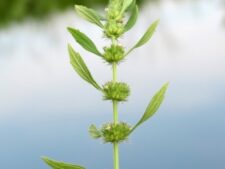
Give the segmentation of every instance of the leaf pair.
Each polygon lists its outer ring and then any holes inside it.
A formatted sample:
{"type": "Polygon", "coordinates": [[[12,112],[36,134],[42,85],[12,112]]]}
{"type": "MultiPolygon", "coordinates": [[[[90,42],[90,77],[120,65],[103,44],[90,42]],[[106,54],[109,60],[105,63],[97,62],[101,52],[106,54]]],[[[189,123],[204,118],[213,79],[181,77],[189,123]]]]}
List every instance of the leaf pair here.
{"type": "Polygon", "coordinates": [[[84,167],[77,165],[76,165],[69,163],[62,162],[56,161],[47,157],[42,157],[43,161],[51,167],[53,168],[51,169],[85,169],[84,167]]]}
{"type": "MultiPolygon", "coordinates": [[[[97,48],[93,41],[83,33],[76,29],[70,28],[69,26],[68,30],[72,35],[77,42],[85,49],[90,52],[95,54],[101,57],[102,57],[102,55],[97,48]]],[[[147,30],[145,34],[142,37],[126,54],[126,56],[136,48],[138,48],[142,46],[150,40],[155,31],[158,25],[159,21],[160,20],[155,20],[157,21],[153,22],[147,30]]],[[[126,26],[125,25],[125,30],[127,31],[132,28],[133,24],[134,26],[135,21],[132,19],[130,22],[129,20],[126,26]]],[[[137,6],[133,9],[137,12],[138,9],[137,6]]]]}
{"type": "MultiPolygon", "coordinates": [[[[75,8],[78,14],[79,15],[86,20],[104,29],[104,25],[101,22],[101,20],[105,20],[105,18],[99,14],[94,10],[81,5],[75,5],[75,8]]],[[[137,21],[138,13],[138,8],[135,0],[124,0],[122,8],[120,14],[121,12],[121,16],[129,7],[133,8],[131,10],[131,15],[126,25],[125,24],[125,28],[124,32],[126,32],[132,28],[136,22],[137,21]]]]}
{"type": "Polygon", "coordinates": [[[153,97],[147,107],[143,116],[142,117],[132,129],[130,133],[132,133],[136,128],[149,119],[156,113],[164,99],[166,91],[168,87],[169,83],[166,83],[153,97]]]}
{"type": "MultiPolygon", "coordinates": [[[[97,48],[93,41],[83,33],[76,29],[70,28],[68,28],[68,30],[79,44],[85,49],[88,51],[93,53],[101,57],[102,57],[102,55],[97,48]]],[[[102,28],[104,27],[101,22],[100,20],[104,18],[103,17],[93,10],[84,6],[76,5],[75,7],[78,14],[87,20],[101,27],[102,28]]],[[[124,32],[126,32],[130,30],[135,24],[137,20],[138,16],[138,7],[135,2],[136,1],[130,0],[124,0],[122,11],[125,12],[130,5],[131,7],[131,15],[129,19],[124,28],[124,32]]],[[[127,55],[131,52],[136,48],[138,48],[142,46],[150,40],[156,29],[158,25],[159,21],[160,20],[157,20],[151,24],[145,33],[141,38],[126,54],[127,55]]]]}
{"type": "MultiPolygon", "coordinates": [[[[153,97],[147,107],[145,111],[145,112],[141,118],[133,128],[131,129],[130,134],[139,126],[144,123],[144,122],[148,120],[156,113],[163,101],[165,97],[165,94],[167,90],[169,83],[167,83],[162,86],[162,87],[153,97]]],[[[96,139],[101,137],[101,132],[97,129],[95,125],[92,124],[89,128],[89,133],[92,138],[96,139]]]]}
{"type": "MultiPolygon", "coordinates": [[[[68,49],[70,56],[70,62],[74,69],[82,79],[83,79],[95,87],[96,89],[101,90],[101,88],[94,79],[91,74],[82,58],[79,53],[75,52],[71,46],[69,45],[68,44],[68,49]]],[[[83,33],[76,29],[74,29],[69,27],[68,30],[74,38],[76,41],[78,43],[85,49],[88,51],[93,53],[99,56],[103,56],[102,55],[98,50],[96,46],[92,40],[83,33]]]]}
{"type": "Polygon", "coordinates": [[[79,53],[75,52],[73,48],[69,45],[68,44],[68,49],[70,57],[70,62],[74,69],[82,79],[83,79],[89,83],[97,89],[100,90],[102,90],[100,86],[97,83],[92,76],[85,63],[79,53]]]}

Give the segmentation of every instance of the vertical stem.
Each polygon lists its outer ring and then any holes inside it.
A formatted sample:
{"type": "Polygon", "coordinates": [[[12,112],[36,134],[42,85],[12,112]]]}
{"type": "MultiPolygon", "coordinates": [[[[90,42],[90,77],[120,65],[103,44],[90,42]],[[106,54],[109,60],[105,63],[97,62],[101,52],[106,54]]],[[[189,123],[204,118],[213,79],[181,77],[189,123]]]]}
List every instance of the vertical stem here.
{"type": "Polygon", "coordinates": [[[112,66],[113,66],[113,82],[116,82],[117,80],[117,64],[114,62],[112,66]]]}
{"type": "MultiPolygon", "coordinates": [[[[119,169],[119,144],[117,143],[113,143],[113,155],[114,165],[114,169],[119,169]]],[[[117,124],[118,122],[118,102],[114,100],[113,101],[113,114],[114,124],[117,124]]],[[[113,82],[116,82],[117,80],[117,64],[115,63],[113,63],[113,82]]]]}
{"type": "Polygon", "coordinates": [[[113,114],[114,124],[117,124],[118,122],[118,112],[117,107],[118,109],[118,105],[117,101],[113,101],[113,114]]]}
{"type": "MultiPolygon", "coordinates": [[[[114,116],[113,120],[114,118],[114,123],[117,124],[118,122],[118,105],[117,101],[113,100],[113,118],[114,116]]],[[[117,67],[116,63],[113,63],[113,82],[116,82],[117,80],[117,67]]]]}
{"type": "Polygon", "coordinates": [[[119,169],[119,144],[118,143],[114,143],[113,145],[114,153],[114,169],[119,169]]]}

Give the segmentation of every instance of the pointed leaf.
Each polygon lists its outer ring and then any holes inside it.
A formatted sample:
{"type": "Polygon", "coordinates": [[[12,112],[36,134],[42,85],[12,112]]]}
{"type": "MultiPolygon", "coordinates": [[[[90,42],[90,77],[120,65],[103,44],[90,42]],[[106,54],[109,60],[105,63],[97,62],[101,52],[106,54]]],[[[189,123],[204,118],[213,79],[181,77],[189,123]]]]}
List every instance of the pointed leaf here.
{"type": "Polygon", "coordinates": [[[101,132],[97,129],[95,125],[92,124],[89,128],[89,133],[92,138],[97,139],[101,137],[101,132]]]}
{"type": "Polygon", "coordinates": [[[126,32],[130,30],[135,24],[137,20],[138,16],[138,7],[139,6],[135,5],[132,10],[131,13],[131,15],[129,19],[124,28],[124,32],[126,32]]]}
{"type": "Polygon", "coordinates": [[[106,21],[106,18],[102,15],[96,11],[90,8],[89,9],[93,14],[94,12],[94,16],[95,14],[97,18],[98,17],[99,20],[102,21],[106,21]]]}
{"type": "Polygon", "coordinates": [[[82,17],[88,21],[97,25],[102,28],[104,27],[100,20],[104,18],[101,16],[95,11],[94,10],[81,5],[75,5],[75,8],[78,14],[82,17]]]}
{"type": "Polygon", "coordinates": [[[100,52],[98,50],[96,46],[92,40],[83,33],[76,29],[75,29],[68,27],[68,30],[72,35],[76,41],[78,43],[85,49],[88,51],[93,53],[99,56],[102,56],[100,52]]]}
{"type": "Polygon", "coordinates": [[[137,127],[146,121],[156,113],[164,99],[165,95],[167,89],[169,84],[167,82],[154,96],[147,107],[145,112],[141,119],[138,122],[132,129],[130,133],[134,131],[137,127]]]}
{"type": "Polygon", "coordinates": [[[121,14],[123,14],[128,8],[132,3],[134,0],[123,0],[123,5],[121,10],[121,14]]]}
{"type": "Polygon", "coordinates": [[[70,62],[74,69],[82,79],[83,79],[95,87],[96,89],[101,90],[101,88],[93,78],[85,63],[81,57],[79,53],[75,52],[71,46],[69,45],[68,44],[68,49],[70,57],[70,62]]]}
{"type": "Polygon", "coordinates": [[[160,20],[155,20],[157,21],[153,22],[153,24],[151,24],[149,28],[148,28],[146,32],[142,37],[133,48],[131,48],[127,54],[125,55],[127,55],[134,49],[140,47],[149,41],[152,36],[154,33],[158,25],[159,21],[160,20]]]}
{"type": "Polygon", "coordinates": [[[105,21],[107,19],[105,17],[93,9],[89,8],[88,9],[92,14],[93,12],[93,16],[94,15],[101,21],[105,21]]]}
{"type": "Polygon", "coordinates": [[[125,10],[128,11],[130,11],[135,7],[137,3],[136,4],[136,0],[133,0],[129,7],[125,10]]]}
{"type": "Polygon", "coordinates": [[[72,163],[67,163],[59,161],[56,161],[47,157],[42,157],[42,160],[47,164],[53,169],[86,169],[83,167],[78,165],[70,164],[72,163]]]}

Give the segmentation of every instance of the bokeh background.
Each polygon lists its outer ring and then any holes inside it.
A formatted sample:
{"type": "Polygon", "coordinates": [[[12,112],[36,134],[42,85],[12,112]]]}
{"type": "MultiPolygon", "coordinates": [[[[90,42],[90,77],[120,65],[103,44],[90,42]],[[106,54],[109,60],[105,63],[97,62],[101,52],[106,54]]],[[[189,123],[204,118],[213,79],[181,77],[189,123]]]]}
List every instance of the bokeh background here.
{"type": "MultiPolygon", "coordinates": [[[[99,126],[103,123],[112,119],[111,102],[102,102],[102,95],[78,77],[70,65],[67,50],[67,43],[71,43],[82,55],[92,73],[98,82],[102,84],[111,79],[111,68],[97,57],[85,51],[77,45],[66,30],[67,25],[78,28],[91,37],[100,48],[109,42],[102,38],[102,32],[96,27],[79,18],[72,9],[75,3],[88,5],[102,12],[102,7],[107,1],[63,0],[0,0],[0,168],[15,169],[47,169],[48,167],[40,160],[40,156],[46,155],[56,159],[80,164],[90,169],[112,169],[112,146],[92,139],[88,136],[88,126],[93,123],[99,126]]],[[[121,169],[142,169],[146,168],[159,169],[225,169],[225,163],[225,6],[225,0],[157,0],[144,0],[139,2],[141,9],[140,17],[134,29],[126,34],[120,42],[129,48],[134,44],[154,20],[160,18],[161,22],[153,38],[147,45],[134,51],[119,67],[119,80],[129,83],[132,90],[129,102],[119,105],[120,119],[133,124],[140,118],[153,94],[161,87],[163,83],[169,81],[170,86],[164,103],[156,115],[149,121],[136,130],[127,143],[121,145],[121,169]]]]}

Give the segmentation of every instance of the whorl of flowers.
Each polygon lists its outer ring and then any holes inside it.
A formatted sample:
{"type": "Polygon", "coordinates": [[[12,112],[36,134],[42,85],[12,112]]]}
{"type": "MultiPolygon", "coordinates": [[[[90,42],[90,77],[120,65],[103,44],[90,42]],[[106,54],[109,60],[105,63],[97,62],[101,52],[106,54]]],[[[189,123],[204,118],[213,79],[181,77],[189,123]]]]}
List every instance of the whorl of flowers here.
{"type": "Polygon", "coordinates": [[[110,81],[112,82],[108,82],[104,85],[103,86],[104,99],[107,100],[125,101],[126,101],[128,96],[129,96],[130,92],[129,86],[125,83],[118,82],[114,82],[110,81]]]}
{"type": "Polygon", "coordinates": [[[102,136],[102,138],[105,143],[109,142],[111,143],[115,143],[115,142],[117,143],[122,142],[128,139],[129,134],[131,130],[131,126],[124,122],[120,122],[116,124],[112,123],[108,123],[104,124],[102,128],[100,129],[102,136]]]}
{"type": "Polygon", "coordinates": [[[104,60],[109,63],[114,63],[112,62],[118,63],[123,60],[125,56],[125,52],[123,47],[119,45],[113,45],[113,44],[109,47],[104,47],[104,51],[105,53],[103,55],[104,60]]]}

